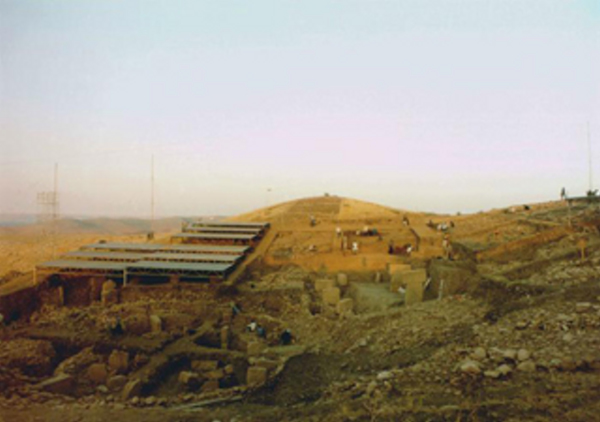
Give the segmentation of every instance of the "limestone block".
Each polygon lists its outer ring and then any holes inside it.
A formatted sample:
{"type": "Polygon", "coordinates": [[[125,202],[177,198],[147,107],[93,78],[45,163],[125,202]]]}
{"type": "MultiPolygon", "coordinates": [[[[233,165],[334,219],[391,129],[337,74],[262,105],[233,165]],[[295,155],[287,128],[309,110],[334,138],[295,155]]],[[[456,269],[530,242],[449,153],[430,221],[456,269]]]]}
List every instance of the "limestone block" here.
{"type": "Polygon", "coordinates": [[[108,372],[105,364],[101,363],[94,363],[88,367],[87,374],[88,378],[95,384],[105,384],[108,374],[108,372]]]}
{"type": "Polygon", "coordinates": [[[75,387],[75,379],[71,375],[65,374],[59,374],[37,385],[38,388],[46,392],[57,394],[62,394],[67,395],[72,394],[75,387]]]}
{"type": "Polygon", "coordinates": [[[423,302],[424,289],[424,285],[427,279],[427,272],[423,269],[418,270],[413,270],[402,273],[402,277],[406,287],[405,305],[409,305],[415,303],[423,302]]]}
{"type": "Polygon", "coordinates": [[[257,355],[261,353],[265,348],[265,346],[263,343],[256,341],[252,342],[249,342],[247,346],[247,351],[248,355],[257,355]]]}
{"type": "Polygon", "coordinates": [[[228,349],[229,347],[231,336],[231,331],[229,326],[223,326],[221,329],[220,334],[221,348],[224,349],[228,349]]]}
{"type": "Polygon", "coordinates": [[[268,372],[266,368],[258,366],[253,366],[248,368],[247,373],[246,379],[248,387],[259,387],[265,384],[267,380],[267,374],[268,372]]]}
{"type": "Polygon", "coordinates": [[[411,270],[411,265],[407,264],[388,264],[388,269],[390,276],[394,275],[395,273],[408,271],[411,270]]]}
{"type": "Polygon", "coordinates": [[[322,292],[323,301],[327,304],[333,305],[337,305],[340,300],[341,294],[340,289],[336,287],[332,287],[330,288],[324,289],[322,292]]]}
{"type": "Polygon", "coordinates": [[[194,372],[187,371],[183,371],[179,373],[178,379],[179,383],[180,383],[186,386],[190,386],[198,383],[200,378],[198,374],[194,372]]]}
{"type": "Polygon", "coordinates": [[[218,380],[224,377],[225,375],[224,370],[222,369],[218,369],[205,373],[204,375],[206,379],[213,380],[218,380]]]}
{"type": "Polygon", "coordinates": [[[408,304],[423,302],[423,290],[425,282],[427,279],[427,275],[426,270],[422,269],[417,270],[410,270],[393,274],[390,283],[390,291],[397,292],[400,287],[404,287],[406,290],[405,303],[408,304]]]}
{"type": "Polygon", "coordinates": [[[163,325],[162,320],[159,316],[155,315],[150,315],[149,320],[151,331],[156,333],[158,332],[162,332],[163,328],[163,325]]]}
{"type": "Polygon", "coordinates": [[[212,371],[217,369],[218,367],[218,361],[206,360],[194,360],[196,361],[192,361],[191,366],[194,371],[203,372],[212,371]]]}
{"type": "Polygon", "coordinates": [[[315,291],[320,292],[326,289],[335,287],[335,280],[327,279],[319,279],[315,281],[315,291]]]}
{"type": "Polygon", "coordinates": [[[342,273],[338,273],[337,278],[337,282],[338,286],[343,287],[347,286],[348,284],[348,278],[346,274],[342,273]]]}
{"type": "Polygon", "coordinates": [[[122,389],[127,383],[128,380],[126,376],[122,375],[116,375],[111,377],[107,380],[106,385],[110,391],[118,391],[122,389]]]}
{"type": "Polygon", "coordinates": [[[219,381],[217,380],[207,380],[202,386],[201,388],[201,392],[205,392],[214,391],[219,389],[219,381]]]}
{"type": "Polygon", "coordinates": [[[342,315],[351,314],[353,310],[354,304],[354,303],[353,299],[349,298],[344,298],[346,299],[342,299],[337,303],[336,308],[336,312],[340,315],[342,315]]]}
{"type": "Polygon", "coordinates": [[[111,280],[109,280],[102,285],[101,300],[102,305],[108,305],[118,303],[118,292],[117,288],[116,283],[111,280]]]}
{"type": "Polygon", "coordinates": [[[138,397],[141,393],[142,388],[142,384],[140,380],[133,380],[129,382],[125,385],[125,386],[122,393],[122,399],[126,401],[132,399],[130,398],[138,397]]]}
{"type": "Polygon", "coordinates": [[[127,352],[118,350],[114,350],[109,357],[108,364],[110,369],[120,374],[126,372],[128,368],[129,364],[129,356],[127,352]]]}
{"type": "Polygon", "coordinates": [[[267,369],[267,371],[272,371],[276,369],[278,367],[279,363],[276,361],[268,359],[262,358],[258,359],[254,362],[254,366],[262,367],[267,369]]]}
{"type": "Polygon", "coordinates": [[[400,287],[403,287],[403,280],[400,272],[398,272],[391,275],[390,282],[390,292],[397,293],[400,287]]]}

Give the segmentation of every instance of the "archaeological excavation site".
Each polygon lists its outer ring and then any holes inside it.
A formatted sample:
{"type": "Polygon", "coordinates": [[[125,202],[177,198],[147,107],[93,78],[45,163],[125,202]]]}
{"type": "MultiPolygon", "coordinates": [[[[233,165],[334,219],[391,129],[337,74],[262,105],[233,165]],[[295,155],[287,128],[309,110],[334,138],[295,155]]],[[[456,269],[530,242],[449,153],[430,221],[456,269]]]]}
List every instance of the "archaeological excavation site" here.
{"type": "Polygon", "coordinates": [[[64,244],[56,258],[36,263],[31,271],[13,271],[2,279],[0,303],[3,320],[0,348],[0,418],[4,421],[456,421],[596,421],[600,410],[600,223],[598,203],[587,201],[562,201],[517,206],[469,215],[442,215],[407,212],[360,201],[327,195],[279,204],[225,220],[182,220],[180,229],[158,233],[153,239],[87,237],[85,243],[63,240],[64,244]]]}

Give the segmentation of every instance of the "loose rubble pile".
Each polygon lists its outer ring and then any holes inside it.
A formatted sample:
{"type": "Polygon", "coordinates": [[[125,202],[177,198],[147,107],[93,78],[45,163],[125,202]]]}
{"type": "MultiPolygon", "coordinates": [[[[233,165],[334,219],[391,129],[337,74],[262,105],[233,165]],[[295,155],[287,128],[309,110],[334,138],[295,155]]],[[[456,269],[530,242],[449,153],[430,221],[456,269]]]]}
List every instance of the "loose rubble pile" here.
{"type": "MultiPolygon", "coordinates": [[[[45,307],[28,320],[4,328],[0,345],[0,407],[6,420],[22,420],[24,415],[50,420],[81,420],[82,415],[95,414],[99,420],[135,420],[306,421],[477,421],[595,421],[600,411],[600,250],[591,246],[582,260],[568,238],[544,245],[518,259],[478,262],[401,263],[385,272],[309,272],[293,265],[275,270],[257,266],[244,283],[229,291],[167,287],[115,295],[113,286],[106,287],[105,300],[85,308],[45,307]],[[117,320],[123,333],[114,330],[117,320]]],[[[520,226],[509,231],[508,241],[519,234],[520,226]]]]}

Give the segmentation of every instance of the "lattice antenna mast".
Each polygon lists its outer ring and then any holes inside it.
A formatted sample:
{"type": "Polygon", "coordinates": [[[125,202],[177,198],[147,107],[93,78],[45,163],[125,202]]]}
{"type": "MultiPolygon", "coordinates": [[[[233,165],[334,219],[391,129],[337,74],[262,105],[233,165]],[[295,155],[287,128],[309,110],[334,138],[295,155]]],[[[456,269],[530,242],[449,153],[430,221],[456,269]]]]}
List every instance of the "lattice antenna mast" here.
{"type": "Polygon", "coordinates": [[[590,129],[590,124],[588,120],[587,125],[587,133],[588,151],[588,155],[589,177],[589,191],[593,193],[593,177],[592,156],[591,136],[590,129]]]}
{"type": "Polygon", "coordinates": [[[37,203],[39,208],[38,217],[38,222],[42,224],[42,228],[49,228],[47,233],[50,237],[52,248],[52,257],[56,257],[57,241],[57,223],[59,216],[58,176],[58,164],[55,162],[54,171],[54,176],[53,191],[38,192],[37,197],[37,203]]]}
{"type": "Polygon", "coordinates": [[[155,208],[155,183],[154,162],[154,156],[152,153],[151,162],[151,232],[154,232],[155,208]]]}

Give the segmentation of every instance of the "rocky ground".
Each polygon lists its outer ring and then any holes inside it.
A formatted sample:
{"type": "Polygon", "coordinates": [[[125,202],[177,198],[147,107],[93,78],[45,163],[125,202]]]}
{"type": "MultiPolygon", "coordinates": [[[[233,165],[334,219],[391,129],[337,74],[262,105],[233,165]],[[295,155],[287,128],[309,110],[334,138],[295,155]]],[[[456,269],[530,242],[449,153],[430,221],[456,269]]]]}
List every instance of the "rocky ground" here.
{"type": "MultiPolygon", "coordinates": [[[[437,294],[436,279],[428,285],[424,302],[404,306],[402,296],[390,290],[390,275],[376,271],[320,272],[290,264],[279,268],[257,265],[236,289],[158,287],[121,295],[120,303],[98,303],[86,308],[44,308],[27,320],[5,326],[0,347],[0,416],[6,421],[285,421],[600,421],[600,291],[598,233],[588,224],[596,215],[587,208],[578,213],[573,235],[501,259],[472,263],[441,260],[437,263],[468,283],[446,283],[455,287],[451,294],[437,294]],[[574,243],[582,232],[586,237],[586,253],[583,259],[574,243]],[[280,345],[280,334],[287,328],[294,334],[291,345],[280,345]],[[111,334],[108,328],[119,317],[125,334],[111,334]],[[264,338],[246,328],[253,321],[267,330],[264,338]],[[232,301],[242,312],[232,315],[232,301]]],[[[496,231],[502,212],[478,226],[465,218],[464,238],[485,238],[496,231]]],[[[564,213],[541,207],[533,218],[563,224],[564,213]]],[[[413,266],[431,269],[431,258],[412,261],[413,266]]],[[[515,226],[511,226],[505,242],[514,242],[515,226]]],[[[532,236],[529,229],[520,236],[532,236]]]]}

